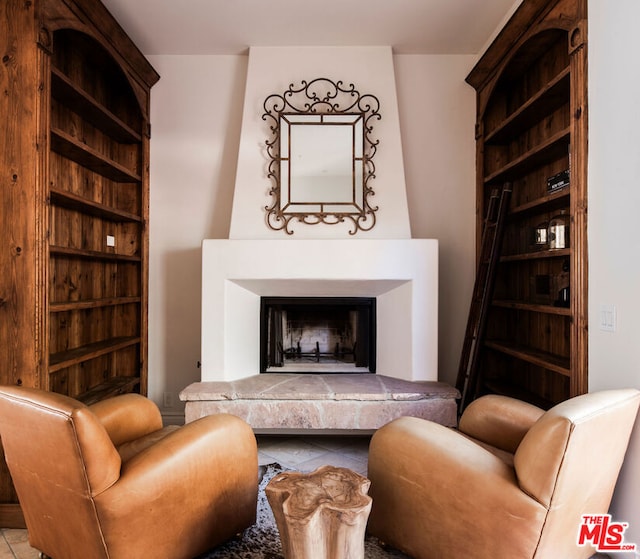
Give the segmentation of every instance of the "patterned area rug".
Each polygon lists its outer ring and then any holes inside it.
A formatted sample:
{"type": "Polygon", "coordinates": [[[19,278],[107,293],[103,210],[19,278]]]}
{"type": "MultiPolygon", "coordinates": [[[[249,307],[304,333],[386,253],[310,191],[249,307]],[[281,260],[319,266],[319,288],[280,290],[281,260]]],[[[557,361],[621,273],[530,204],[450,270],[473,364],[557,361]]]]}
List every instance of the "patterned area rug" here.
{"type": "MultiPolygon", "coordinates": [[[[263,472],[259,487],[257,510],[257,520],[255,524],[244,532],[244,537],[240,540],[232,540],[201,556],[197,559],[282,559],[283,555],[279,535],[273,514],[267,500],[264,489],[270,480],[276,475],[285,470],[278,464],[270,464],[261,468],[263,472]]],[[[365,559],[410,559],[406,555],[389,548],[383,548],[375,538],[368,536],[365,540],[365,559]]]]}

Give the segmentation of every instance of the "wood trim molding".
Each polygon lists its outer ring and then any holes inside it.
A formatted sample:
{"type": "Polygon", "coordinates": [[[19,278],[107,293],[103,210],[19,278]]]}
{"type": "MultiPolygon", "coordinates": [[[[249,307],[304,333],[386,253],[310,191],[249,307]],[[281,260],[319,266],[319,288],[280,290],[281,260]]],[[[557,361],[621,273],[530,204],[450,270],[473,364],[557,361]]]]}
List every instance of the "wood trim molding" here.
{"type": "Polygon", "coordinates": [[[465,80],[477,90],[490,79],[495,69],[501,66],[501,63],[507,54],[511,52],[511,48],[526,31],[531,28],[531,23],[536,19],[557,0],[525,0],[517,9],[479,60],[465,80]]]}
{"type": "Polygon", "coordinates": [[[4,528],[21,529],[26,529],[26,524],[23,513],[19,504],[0,504],[0,526],[4,528]]]}

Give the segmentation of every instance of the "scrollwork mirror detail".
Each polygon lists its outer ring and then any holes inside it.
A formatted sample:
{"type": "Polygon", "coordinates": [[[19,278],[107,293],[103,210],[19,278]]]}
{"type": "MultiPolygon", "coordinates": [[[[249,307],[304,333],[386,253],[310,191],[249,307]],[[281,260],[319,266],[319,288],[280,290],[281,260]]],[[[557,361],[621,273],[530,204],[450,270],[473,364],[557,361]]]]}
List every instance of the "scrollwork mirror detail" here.
{"type": "Polygon", "coordinates": [[[345,87],[342,81],[335,82],[326,78],[318,78],[309,82],[302,80],[299,86],[292,84],[281,94],[271,94],[265,99],[262,119],[269,124],[271,135],[266,144],[269,159],[268,175],[273,185],[268,194],[274,198],[271,206],[265,206],[267,225],[274,230],[282,230],[291,235],[291,221],[308,224],[337,224],[350,220],[353,226],[348,234],[371,230],[375,226],[378,207],[369,205],[369,198],[375,194],[369,183],[375,176],[374,156],[380,141],[372,139],[373,123],[381,118],[379,101],[373,94],[360,94],[352,83],[345,87]]]}

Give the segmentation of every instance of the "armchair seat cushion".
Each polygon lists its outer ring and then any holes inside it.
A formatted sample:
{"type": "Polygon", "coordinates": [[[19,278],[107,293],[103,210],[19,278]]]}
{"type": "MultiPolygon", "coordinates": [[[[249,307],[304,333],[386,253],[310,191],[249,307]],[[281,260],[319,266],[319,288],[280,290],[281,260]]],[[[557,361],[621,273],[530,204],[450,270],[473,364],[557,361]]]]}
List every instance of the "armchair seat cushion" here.
{"type": "Polygon", "coordinates": [[[494,446],[483,441],[474,438],[461,431],[459,431],[460,434],[471,441],[475,444],[481,447],[489,452],[501,460],[509,466],[513,468],[514,462],[514,455],[513,453],[494,446]]]}
{"type": "Polygon", "coordinates": [[[117,446],[117,450],[120,455],[122,462],[126,462],[141,452],[157,443],[165,437],[180,428],[178,425],[170,425],[145,435],[137,439],[125,442],[117,446]]]}

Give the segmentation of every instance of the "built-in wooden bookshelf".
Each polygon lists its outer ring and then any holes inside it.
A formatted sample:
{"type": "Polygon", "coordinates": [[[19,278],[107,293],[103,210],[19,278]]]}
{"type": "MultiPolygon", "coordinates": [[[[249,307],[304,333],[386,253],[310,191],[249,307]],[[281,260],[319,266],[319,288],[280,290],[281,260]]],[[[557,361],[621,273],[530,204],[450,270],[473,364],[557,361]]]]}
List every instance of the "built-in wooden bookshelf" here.
{"type": "MultiPolygon", "coordinates": [[[[148,177],[149,173],[149,91],[159,77],[99,0],[6,0],[0,20],[0,50],[12,59],[5,66],[4,94],[0,98],[0,168],[10,174],[0,193],[0,229],[6,242],[0,256],[0,383],[34,387],[58,392],[91,403],[120,393],[134,391],[147,393],[148,177]]],[[[3,459],[0,465],[0,527],[20,526],[23,521],[3,459]]]]}
{"type": "Polygon", "coordinates": [[[477,90],[477,195],[478,239],[482,235],[483,218],[492,190],[509,180],[513,190],[505,227],[494,292],[479,360],[479,394],[491,392],[512,395],[545,407],[587,391],[587,326],[586,167],[587,163],[586,28],[586,2],[582,0],[525,0],[466,79],[477,90]],[[535,232],[549,230],[545,227],[559,215],[566,220],[568,239],[559,249],[535,232]],[[552,177],[569,170],[569,185],[551,191],[552,177]]]}

